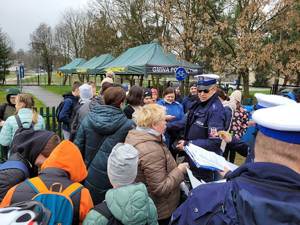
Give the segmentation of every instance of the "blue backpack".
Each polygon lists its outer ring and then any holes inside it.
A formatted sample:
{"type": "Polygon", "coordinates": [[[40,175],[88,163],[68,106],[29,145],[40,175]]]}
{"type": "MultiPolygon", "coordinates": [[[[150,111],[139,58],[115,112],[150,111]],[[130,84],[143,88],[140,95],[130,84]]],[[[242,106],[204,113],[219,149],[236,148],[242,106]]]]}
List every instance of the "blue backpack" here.
{"type": "Polygon", "coordinates": [[[75,194],[82,190],[82,185],[78,183],[74,183],[72,184],[62,191],[62,185],[59,183],[53,183],[49,190],[44,183],[38,176],[34,178],[25,180],[27,183],[37,194],[31,199],[40,202],[51,212],[51,217],[49,225],[59,225],[57,224],[66,225],[71,225],[73,221],[73,212],[74,212],[72,199],[70,198],[75,194]],[[59,186],[59,192],[52,191],[53,186],[59,186]]]}
{"type": "Polygon", "coordinates": [[[27,167],[23,162],[15,160],[9,160],[1,164],[0,165],[0,172],[1,170],[12,169],[19,169],[23,171],[26,177],[29,177],[29,171],[27,167]]]}

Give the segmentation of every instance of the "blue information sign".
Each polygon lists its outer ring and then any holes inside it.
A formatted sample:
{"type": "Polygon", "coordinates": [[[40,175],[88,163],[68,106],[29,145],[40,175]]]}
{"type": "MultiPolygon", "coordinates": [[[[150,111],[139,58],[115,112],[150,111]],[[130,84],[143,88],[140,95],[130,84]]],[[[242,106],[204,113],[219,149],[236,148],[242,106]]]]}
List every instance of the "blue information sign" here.
{"type": "Polygon", "coordinates": [[[188,75],[186,71],[183,67],[178,67],[175,72],[176,78],[178,81],[183,81],[187,76],[188,75]]]}
{"type": "Polygon", "coordinates": [[[19,67],[19,76],[20,78],[24,78],[25,73],[24,68],[23,64],[22,66],[21,64],[19,67]]]}

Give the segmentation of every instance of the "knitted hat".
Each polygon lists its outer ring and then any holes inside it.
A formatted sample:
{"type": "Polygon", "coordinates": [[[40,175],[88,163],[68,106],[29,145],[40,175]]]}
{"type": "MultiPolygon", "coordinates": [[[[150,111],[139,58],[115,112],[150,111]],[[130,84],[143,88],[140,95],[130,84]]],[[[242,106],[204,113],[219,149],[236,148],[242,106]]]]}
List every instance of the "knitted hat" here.
{"type": "Polygon", "coordinates": [[[112,184],[119,187],[120,186],[128,185],[134,182],[136,178],[137,173],[138,161],[138,152],[133,146],[128,144],[118,143],[112,150],[112,151],[108,159],[107,170],[108,176],[111,183],[112,184]]]}
{"type": "Polygon", "coordinates": [[[238,102],[241,102],[242,98],[242,94],[241,91],[237,90],[235,90],[230,96],[230,100],[234,100],[238,102]]]}
{"type": "Polygon", "coordinates": [[[87,84],[84,84],[79,87],[80,94],[80,98],[83,100],[87,100],[92,98],[93,97],[92,86],[87,84]]]}

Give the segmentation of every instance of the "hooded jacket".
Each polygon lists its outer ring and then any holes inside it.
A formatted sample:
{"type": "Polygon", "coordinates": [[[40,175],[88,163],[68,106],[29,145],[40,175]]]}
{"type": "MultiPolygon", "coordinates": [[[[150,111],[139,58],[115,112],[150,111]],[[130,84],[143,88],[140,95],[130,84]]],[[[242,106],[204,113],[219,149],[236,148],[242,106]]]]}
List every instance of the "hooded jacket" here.
{"type": "MultiPolygon", "coordinates": [[[[73,183],[76,182],[81,182],[85,179],[87,175],[87,171],[79,150],[72,142],[65,140],[60,143],[53,151],[43,164],[39,176],[48,188],[48,190],[53,183],[58,183],[62,184],[63,190],[73,183]]],[[[93,207],[93,203],[88,190],[86,188],[82,188],[81,191],[72,196],[71,200],[73,201],[74,209],[74,217],[73,224],[78,224],[78,222],[82,222],[89,210],[93,207]],[[79,221],[76,221],[76,218],[79,218],[79,221]]],[[[36,194],[32,188],[25,182],[23,182],[10,189],[1,203],[1,208],[9,205],[15,203],[32,199],[36,194]]]]}
{"type": "Polygon", "coordinates": [[[300,224],[300,175],[289,168],[279,164],[262,162],[245,164],[231,173],[228,177],[228,181],[224,183],[215,183],[202,185],[192,190],[189,197],[173,214],[171,225],[181,225],[212,224],[216,225],[235,224],[242,224],[246,225],[259,224],[300,224]]]}
{"type": "MultiPolygon", "coordinates": [[[[158,225],[157,220],[157,214],[155,206],[152,200],[148,195],[147,189],[143,183],[139,183],[137,184],[127,185],[107,191],[105,198],[106,203],[109,209],[113,216],[123,224],[138,225],[146,224],[151,225],[158,225]]],[[[102,225],[107,225],[108,221],[105,216],[104,216],[95,210],[91,210],[84,221],[82,225],[95,225],[93,224],[102,225]]]]}
{"type": "Polygon", "coordinates": [[[107,176],[107,161],[113,147],[120,142],[124,142],[126,136],[129,130],[133,128],[134,124],[132,120],[127,119],[121,109],[107,105],[100,105],[99,103],[94,105],[89,113],[82,122],[77,132],[74,142],[80,149],[85,160],[86,165],[89,165],[88,172],[88,176],[85,182],[85,186],[90,190],[94,203],[96,204],[100,203],[104,200],[106,191],[112,187],[107,176]]]}
{"type": "MultiPolygon", "coordinates": [[[[34,134],[36,135],[29,140],[23,140],[14,150],[8,160],[9,161],[22,161],[27,168],[31,176],[37,175],[37,169],[34,165],[37,157],[42,152],[48,141],[54,134],[54,132],[43,130],[39,130],[34,134]]],[[[23,181],[27,178],[25,174],[22,170],[13,168],[11,169],[0,170],[0,201],[1,201],[9,189],[15,185],[23,181]]]]}
{"type": "Polygon", "coordinates": [[[74,108],[77,104],[80,98],[73,95],[71,94],[73,93],[63,94],[64,101],[63,99],[64,104],[59,114],[59,120],[63,122],[63,124],[62,128],[66,131],[70,131],[70,127],[74,116],[75,116],[74,108]]]}
{"type": "Polygon", "coordinates": [[[19,94],[21,92],[17,89],[11,89],[7,90],[9,91],[7,95],[6,96],[7,103],[0,105],[0,121],[3,120],[5,121],[9,116],[14,115],[16,111],[15,106],[15,104],[13,104],[10,102],[10,98],[11,96],[15,96],[19,94]]]}
{"type": "MultiPolygon", "coordinates": [[[[5,122],[1,130],[0,135],[0,144],[4,146],[9,146],[11,143],[13,139],[15,133],[18,128],[19,128],[16,119],[14,115],[8,118],[5,122]]],[[[33,113],[32,109],[26,108],[21,108],[18,112],[21,121],[24,128],[29,128],[32,122],[33,113]]],[[[45,128],[44,120],[42,116],[38,114],[38,120],[36,124],[34,126],[34,130],[44,130],[45,128]]]]}
{"type": "Polygon", "coordinates": [[[159,220],[168,218],[178,205],[180,196],[180,184],[184,178],[184,174],[179,170],[173,157],[167,147],[163,144],[161,136],[156,136],[145,131],[135,130],[130,130],[127,136],[125,142],[135,147],[139,153],[138,174],[135,182],[143,182],[147,188],[150,196],[153,200],[157,208],[158,216],[159,220]]]}

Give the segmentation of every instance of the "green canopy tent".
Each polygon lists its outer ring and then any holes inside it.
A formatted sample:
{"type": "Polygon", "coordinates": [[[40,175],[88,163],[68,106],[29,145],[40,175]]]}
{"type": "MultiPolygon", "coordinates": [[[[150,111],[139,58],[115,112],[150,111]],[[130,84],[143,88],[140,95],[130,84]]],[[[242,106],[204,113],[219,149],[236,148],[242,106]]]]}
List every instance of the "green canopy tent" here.
{"type": "Polygon", "coordinates": [[[104,66],[112,61],[115,58],[110,54],[104,54],[97,57],[97,56],[92,58],[83,64],[82,64],[76,68],[77,72],[80,73],[84,73],[92,75],[97,75],[97,71],[96,68],[102,66],[104,66]]]}
{"type": "Polygon", "coordinates": [[[183,63],[172,58],[167,54],[165,54],[162,47],[158,43],[154,42],[155,43],[146,44],[131,48],[126,51],[107,65],[96,68],[98,74],[103,74],[108,71],[112,71],[116,74],[123,75],[149,75],[147,74],[156,75],[173,75],[178,67],[183,66],[188,72],[192,72],[193,74],[197,74],[201,73],[201,66],[196,67],[193,63],[193,67],[187,63],[184,66],[183,63]]]}
{"type": "Polygon", "coordinates": [[[66,64],[66,65],[59,68],[58,71],[59,71],[65,74],[71,74],[76,73],[76,67],[86,62],[86,60],[82,58],[76,58],[68,64],[66,64]]]}

